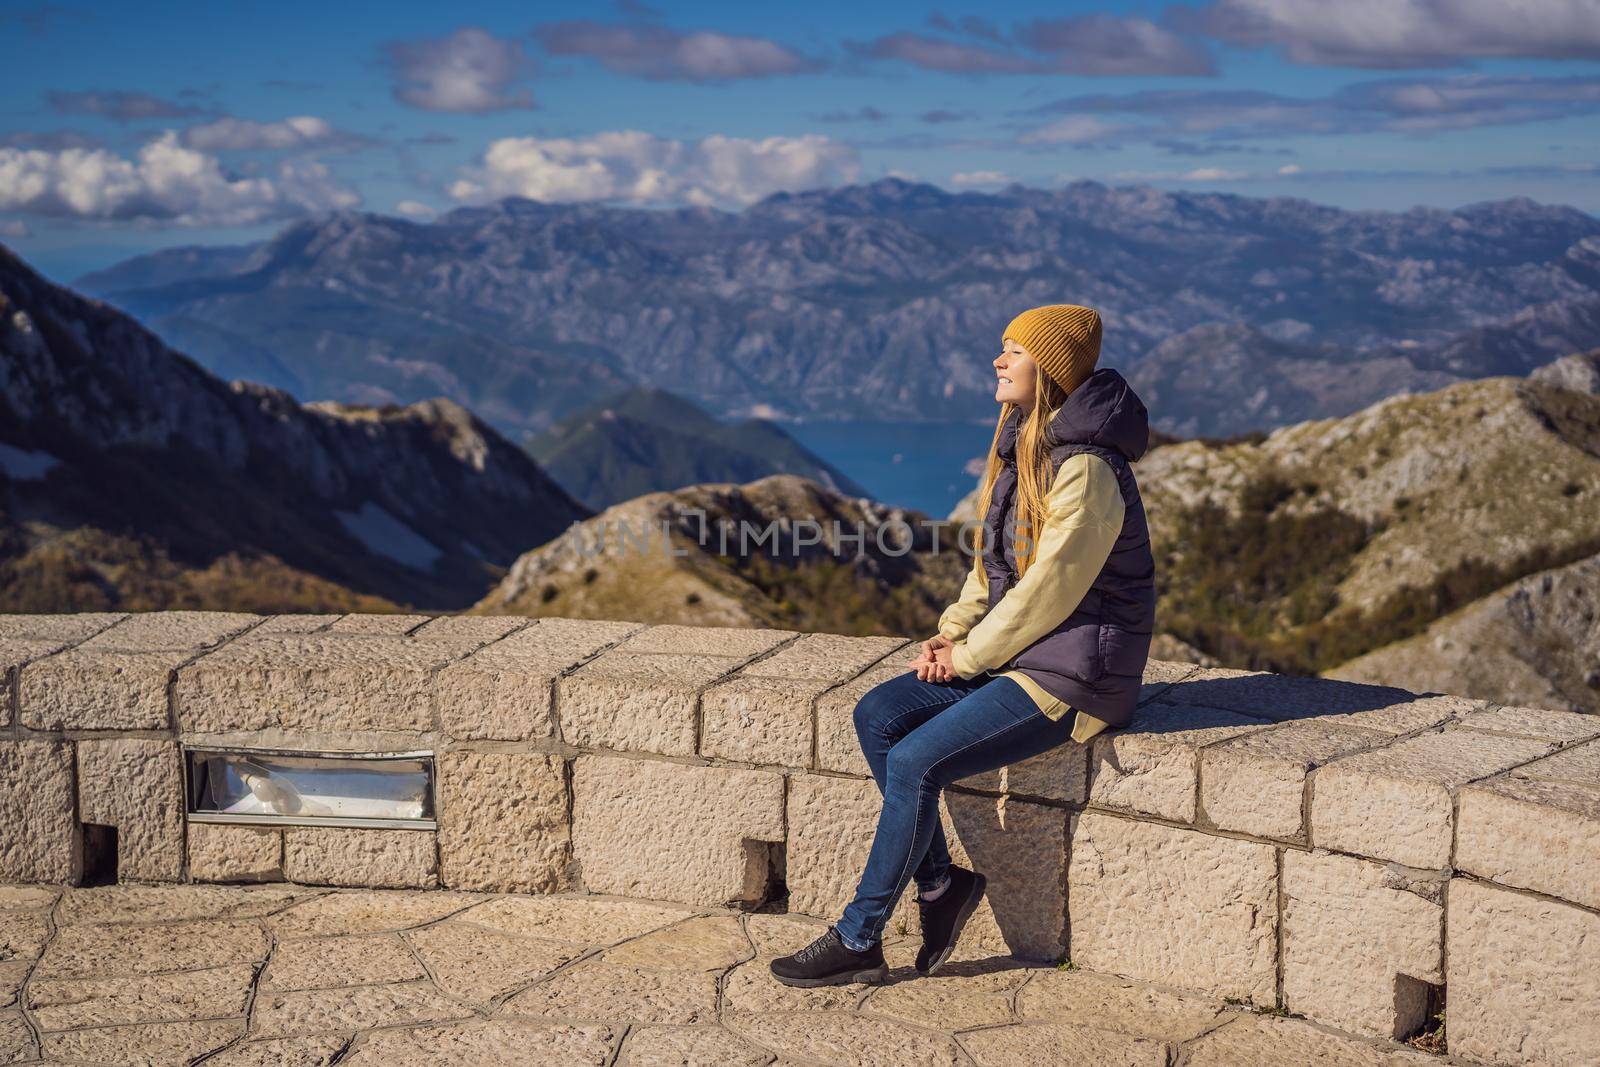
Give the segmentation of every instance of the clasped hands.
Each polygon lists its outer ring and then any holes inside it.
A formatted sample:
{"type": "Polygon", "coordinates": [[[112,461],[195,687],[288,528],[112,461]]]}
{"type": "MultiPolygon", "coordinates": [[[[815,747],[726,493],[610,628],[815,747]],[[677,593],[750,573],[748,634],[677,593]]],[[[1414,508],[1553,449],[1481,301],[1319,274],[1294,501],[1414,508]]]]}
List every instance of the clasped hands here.
{"type": "Polygon", "coordinates": [[[921,681],[944,682],[955,679],[957,675],[953,665],[951,652],[954,642],[942,635],[937,635],[921,643],[919,655],[909,663],[921,681]]]}

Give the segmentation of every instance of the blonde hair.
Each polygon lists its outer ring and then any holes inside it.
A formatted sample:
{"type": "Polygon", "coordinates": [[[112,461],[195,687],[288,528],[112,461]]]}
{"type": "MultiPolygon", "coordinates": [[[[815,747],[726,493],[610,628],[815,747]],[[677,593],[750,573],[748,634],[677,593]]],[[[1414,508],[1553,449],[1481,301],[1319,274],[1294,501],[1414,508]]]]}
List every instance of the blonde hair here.
{"type": "MultiPolygon", "coordinates": [[[[1034,532],[1042,529],[1046,513],[1045,502],[1054,473],[1049,451],[1046,447],[1046,433],[1051,416],[1069,395],[1051,376],[1041,371],[1036,373],[1034,403],[1018,429],[1015,452],[1017,479],[1015,495],[1015,525],[1013,546],[1018,576],[1024,574],[1034,558],[1038,539],[1034,532]]],[[[1017,405],[1008,401],[1002,404],[989,452],[981,487],[978,514],[980,526],[974,537],[974,569],[983,576],[984,531],[981,525],[986,519],[991,506],[994,484],[1004,463],[998,452],[1002,430],[1017,405]]]]}

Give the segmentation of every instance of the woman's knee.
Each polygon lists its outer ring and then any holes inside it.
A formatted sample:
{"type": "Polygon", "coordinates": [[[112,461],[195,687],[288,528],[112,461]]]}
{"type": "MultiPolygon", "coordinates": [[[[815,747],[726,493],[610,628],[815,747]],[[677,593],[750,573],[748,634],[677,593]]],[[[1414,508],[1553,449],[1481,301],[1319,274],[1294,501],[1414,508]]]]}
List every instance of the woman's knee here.
{"type": "Polygon", "coordinates": [[[886,721],[893,718],[899,712],[898,685],[899,678],[895,678],[880,683],[868,691],[858,700],[853,713],[854,726],[859,736],[871,736],[877,733],[886,721]]]}
{"type": "Polygon", "coordinates": [[[903,740],[889,749],[886,758],[886,777],[889,784],[916,789],[931,785],[937,788],[945,784],[938,780],[936,755],[929,751],[927,746],[908,740],[903,740]]]}

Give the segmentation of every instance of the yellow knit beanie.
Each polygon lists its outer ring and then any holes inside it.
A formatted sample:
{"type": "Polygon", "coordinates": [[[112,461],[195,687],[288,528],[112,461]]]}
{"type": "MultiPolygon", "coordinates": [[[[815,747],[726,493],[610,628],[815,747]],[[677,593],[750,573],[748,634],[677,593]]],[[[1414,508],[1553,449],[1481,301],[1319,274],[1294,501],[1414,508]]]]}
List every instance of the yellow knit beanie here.
{"type": "Polygon", "coordinates": [[[1025,347],[1041,369],[1060,385],[1069,394],[1095,370],[1103,334],[1100,315],[1093,308],[1071,304],[1054,304],[1032,308],[1016,316],[1003,331],[1002,339],[1011,338],[1025,347]]]}

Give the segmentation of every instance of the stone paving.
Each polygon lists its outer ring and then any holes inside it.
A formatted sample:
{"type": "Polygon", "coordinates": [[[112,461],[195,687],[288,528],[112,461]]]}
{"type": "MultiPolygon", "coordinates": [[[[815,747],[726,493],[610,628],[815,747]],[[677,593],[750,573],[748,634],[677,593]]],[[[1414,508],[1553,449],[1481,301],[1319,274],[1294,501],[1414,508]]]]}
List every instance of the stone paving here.
{"type": "Polygon", "coordinates": [[[812,1064],[907,1065],[1074,1064],[1191,1067],[1426,1065],[1453,1061],[1191,993],[978,951],[959,952],[940,975],[921,979],[912,968],[916,938],[902,934],[885,944],[893,971],[888,983],[799,990],[779,985],[766,970],[769,959],[802,946],[824,928],[820,920],[601,896],[515,896],[438,891],[336,890],[282,884],[250,887],[183,885],[65,889],[0,885],[0,1063],[276,1065],[491,1064],[812,1064]]]}

